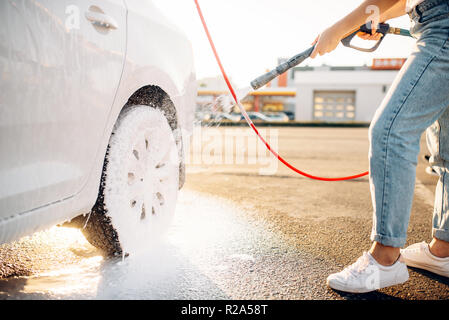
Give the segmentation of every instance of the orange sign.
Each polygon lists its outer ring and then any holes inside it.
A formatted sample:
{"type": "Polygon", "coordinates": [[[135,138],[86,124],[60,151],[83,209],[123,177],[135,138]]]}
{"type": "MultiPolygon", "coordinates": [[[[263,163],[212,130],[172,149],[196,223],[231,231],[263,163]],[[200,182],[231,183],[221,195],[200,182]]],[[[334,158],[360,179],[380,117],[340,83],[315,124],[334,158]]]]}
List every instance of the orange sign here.
{"type": "Polygon", "coordinates": [[[377,59],[373,59],[373,61],[371,69],[374,70],[398,70],[402,67],[406,60],[405,58],[381,58],[383,59],[375,58],[377,59]]]}

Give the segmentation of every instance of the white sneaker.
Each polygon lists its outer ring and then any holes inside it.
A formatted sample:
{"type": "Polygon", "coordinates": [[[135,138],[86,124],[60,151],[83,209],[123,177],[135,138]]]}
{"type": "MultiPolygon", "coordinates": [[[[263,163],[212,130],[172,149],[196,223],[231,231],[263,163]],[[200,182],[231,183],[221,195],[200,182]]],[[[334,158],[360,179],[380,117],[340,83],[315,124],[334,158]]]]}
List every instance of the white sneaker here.
{"type": "Polygon", "coordinates": [[[449,257],[445,258],[440,258],[435,256],[430,252],[428,244],[425,242],[420,242],[412,245],[406,248],[401,250],[401,254],[405,262],[409,266],[414,267],[426,270],[442,276],[449,277],[449,257]]]}
{"type": "Polygon", "coordinates": [[[409,276],[406,264],[399,260],[395,262],[392,266],[384,266],[380,264],[374,259],[370,253],[364,252],[362,256],[353,264],[338,273],[331,274],[327,279],[327,285],[332,288],[341,291],[353,293],[363,293],[373,291],[378,289],[403,283],[407,281],[409,276]]]}

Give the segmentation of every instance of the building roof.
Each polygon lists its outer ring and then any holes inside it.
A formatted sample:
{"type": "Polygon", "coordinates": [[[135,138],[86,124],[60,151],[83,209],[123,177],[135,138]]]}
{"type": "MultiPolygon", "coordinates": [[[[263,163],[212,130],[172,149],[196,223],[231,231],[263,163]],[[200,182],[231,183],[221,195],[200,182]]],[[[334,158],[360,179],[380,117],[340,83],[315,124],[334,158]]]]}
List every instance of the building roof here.
{"type": "Polygon", "coordinates": [[[313,72],[304,72],[296,71],[297,73],[294,77],[294,84],[311,85],[323,84],[334,85],[342,85],[346,84],[357,85],[369,85],[376,84],[383,85],[392,83],[398,72],[397,70],[376,71],[369,69],[349,70],[317,70],[313,72]]]}
{"type": "Polygon", "coordinates": [[[298,71],[302,72],[311,71],[352,71],[375,70],[398,70],[402,67],[406,60],[406,58],[374,58],[371,66],[329,66],[325,65],[321,66],[302,66],[293,68],[293,72],[298,71]]]}
{"type": "Polygon", "coordinates": [[[292,91],[280,91],[274,90],[278,88],[273,88],[272,90],[262,91],[255,91],[249,94],[249,95],[254,96],[288,96],[292,97],[296,96],[296,90],[292,91]]]}
{"type": "MultiPolygon", "coordinates": [[[[292,88],[286,87],[284,88],[263,88],[257,91],[250,92],[248,95],[251,96],[283,96],[292,97],[296,96],[296,88],[292,88]]],[[[215,96],[226,95],[230,93],[228,91],[216,90],[203,90],[199,89],[198,91],[198,95],[201,96],[215,96]]]]}

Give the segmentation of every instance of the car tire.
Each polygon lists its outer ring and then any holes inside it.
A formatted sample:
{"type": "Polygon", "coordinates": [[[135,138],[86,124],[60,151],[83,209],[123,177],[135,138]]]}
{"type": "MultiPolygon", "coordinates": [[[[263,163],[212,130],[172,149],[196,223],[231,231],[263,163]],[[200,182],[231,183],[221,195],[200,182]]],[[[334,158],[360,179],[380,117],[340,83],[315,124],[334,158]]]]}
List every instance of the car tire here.
{"type": "Polygon", "coordinates": [[[167,229],[174,215],[179,186],[179,161],[178,150],[174,136],[166,117],[160,110],[146,106],[139,105],[128,107],[122,112],[114,128],[105,158],[98,199],[90,214],[84,220],[82,231],[89,242],[110,256],[120,256],[143,249],[159,238],[167,229]]]}

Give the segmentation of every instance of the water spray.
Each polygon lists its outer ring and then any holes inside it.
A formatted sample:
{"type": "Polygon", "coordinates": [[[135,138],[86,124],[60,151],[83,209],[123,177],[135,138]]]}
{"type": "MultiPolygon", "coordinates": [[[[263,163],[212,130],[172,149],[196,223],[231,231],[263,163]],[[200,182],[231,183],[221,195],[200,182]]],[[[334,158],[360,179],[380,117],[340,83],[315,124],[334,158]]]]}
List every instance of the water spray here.
{"type": "MultiPolygon", "coordinates": [[[[224,69],[209,31],[201,9],[197,0],[194,1],[205,32],[209,41],[210,45],[227,86],[235,102],[239,108],[243,116],[246,121],[266,147],[278,160],[294,172],[311,179],[323,181],[341,181],[355,179],[368,175],[369,171],[354,175],[343,177],[331,178],[315,176],[299,170],[284,159],[274,150],[270,146],[267,141],[263,138],[245,110],[235,92],[224,69]]],[[[364,52],[373,52],[378,48],[387,34],[392,34],[411,37],[410,31],[403,29],[391,27],[387,24],[383,23],[379,24],[376,32],[380,33],[383,35],[373,47],[368,49],[362,48],[352,45],[353,38],[360,32],[372,34],[370,23],[367,23],[341,40],[343,45],[364,52]]],[[[291,58],[271,71],[257,78],[251,82],[252,89],[256,90],[263,86],[278,76],[301,63],[308,58],[313,51],[314,45],[303,52],[291,58]]]]}

